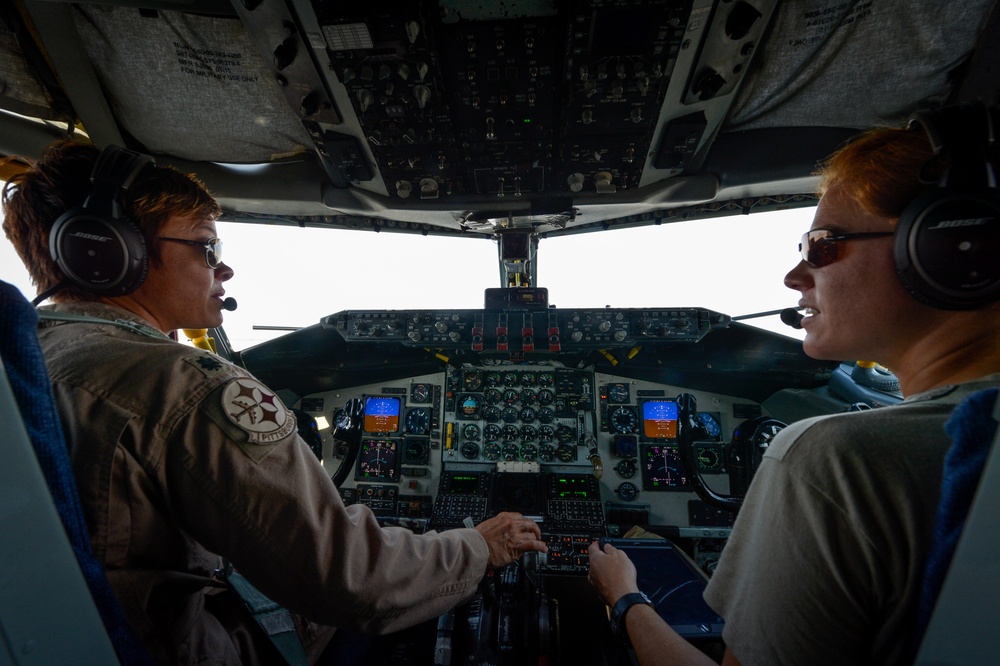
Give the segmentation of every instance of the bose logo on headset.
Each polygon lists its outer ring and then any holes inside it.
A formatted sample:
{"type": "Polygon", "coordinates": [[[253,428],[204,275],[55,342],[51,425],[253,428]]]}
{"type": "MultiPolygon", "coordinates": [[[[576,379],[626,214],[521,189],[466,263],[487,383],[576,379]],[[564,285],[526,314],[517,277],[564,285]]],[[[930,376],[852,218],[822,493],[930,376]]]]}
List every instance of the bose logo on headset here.
{"type": "Polygon", "coordinates": [[[911,122],[911,128],[922,128],[926,133],[934,155],[945,155],[947,167],[940,179],[915,197],[902,212],[895,232],[893,252],[898,276],[905,288],[917,299],[934,307],[952,310],[975,309],[1000,299],[1000,194],[989,151],[996,151],[1000,129],[1000,112],[976,101],[917,114],[911,122]]]}
{"type": "Polygon", "coordinates": [[[987,224],[994,220],[994,218],[975,218],[977,219],[941,221],[934,226],[929,228],[931,230],[956,227],[971,226],[977,226],[987,224]]]}
{"type": "Polygon", "coordinates": [[[111,238],[97,235],[80,232],[76,232],[70,235],[76,237],[89,240],[93,240],[101,242],[106,242],[112,240],[111,238]]]}
{"type": "Polygon", "coordinates": [[[91,177],[93,188],[82,206],[69,210],[57,219],[50,232],[49,245],[51,256],[69,281],[92,292],[111,295],[125,295],[137,289],[146,277],[148,262],[144,238],[136,224],[125,216],[122,200],[136,177],[144,168],[155,164],[153,157],[110,145],[102,151],[95,164],[91,177]]]}

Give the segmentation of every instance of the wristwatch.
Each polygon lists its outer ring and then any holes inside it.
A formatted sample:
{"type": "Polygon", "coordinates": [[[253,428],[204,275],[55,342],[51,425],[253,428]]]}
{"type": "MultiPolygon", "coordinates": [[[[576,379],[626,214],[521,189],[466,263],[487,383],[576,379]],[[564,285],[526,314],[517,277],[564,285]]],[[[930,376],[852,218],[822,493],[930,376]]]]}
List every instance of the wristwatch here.
{"type": "Polygon", "coordinates": [[[611,629],[614,635],[626,645],[631,646],[625,624],[625,615],[631,607],[637,604],[645,604],[654,607],[649,598],[642,592],[624,594],[614,605],[612,608],[609,619],[611,629]]]}

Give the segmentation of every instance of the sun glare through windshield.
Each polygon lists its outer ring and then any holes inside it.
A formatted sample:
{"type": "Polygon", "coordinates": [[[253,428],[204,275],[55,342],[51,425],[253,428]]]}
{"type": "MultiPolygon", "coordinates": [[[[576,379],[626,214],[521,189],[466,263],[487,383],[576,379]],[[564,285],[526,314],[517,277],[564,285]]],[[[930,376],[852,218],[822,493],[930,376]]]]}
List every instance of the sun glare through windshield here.
{"type": "MultiPolygon", "coordinates": [[[[244,349],[286,333],[290,329],[312,325],[325,315],[346,309],[482,308],[485,288],[501,286],[495,244],[489,240],[363,232],[219,222],[219,231],[226,244],[226,261],[236,272],[226,286],[227,295],[238,299],[239,309],[226,314],[225,331],[235,349],[244,349]]],[[[782,284],[783,275],[797,262],[796,241],[811,222],[812,208],[746,216],[737,216],[542,239],[538,251],[538,286],[549,289],[549,303],[557,307],[704,307],[735,316],[793,306],[798,296],[782,284]]],[[[11,244],[3,239],[1,278],[16,285],[30,298],[35,292],[11,244]]],[[[788,328],[773,316],[745,322],[799,338],[802,333],[788,328]]]]}

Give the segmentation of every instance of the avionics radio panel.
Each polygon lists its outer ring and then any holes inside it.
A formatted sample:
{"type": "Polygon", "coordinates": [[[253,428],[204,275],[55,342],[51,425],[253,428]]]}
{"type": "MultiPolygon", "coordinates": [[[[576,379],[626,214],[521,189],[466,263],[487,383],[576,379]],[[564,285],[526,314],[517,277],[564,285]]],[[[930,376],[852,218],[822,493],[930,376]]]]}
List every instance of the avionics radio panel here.
{"type": "Polygon", "coordinates": [[[447,471],[442,476],[434,508],[433,527],[440,529],[462,526],[469,518],[474,523],[501,512],[516,512],[538,521],[543,532],[553,534],[584,534],[602,537],[605,526],[599,482],[592,474],[581,474],[537,471],[533,472],[508,472],[502,471],[447,471]]]}
{"type": "Polygon", "coordinates": [[[660,341],[695,343],[714,329],[727,327],[731,321],[728,316],[702,308],[666,308],[633,309],[537,309],[523,308],[471,310],[345,311],[325,317],[321,322],[324,327],[334,329],[346,340],[352,342],[393,342],[405,346],[463,350],[477,352],[543,352],[556,353],[575,350],[629,348],[645,342],[660,341]]]}

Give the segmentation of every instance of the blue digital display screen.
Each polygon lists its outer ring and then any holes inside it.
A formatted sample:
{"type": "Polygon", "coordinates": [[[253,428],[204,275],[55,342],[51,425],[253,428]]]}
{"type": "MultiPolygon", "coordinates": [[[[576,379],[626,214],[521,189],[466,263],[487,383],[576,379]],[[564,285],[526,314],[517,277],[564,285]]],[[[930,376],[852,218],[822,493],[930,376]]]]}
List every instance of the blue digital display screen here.
{"type": "Polygon", "coordinates": [[[676,402],[671,400],[646,400],[642,406],[643,435],[650,439],[676,439],[678,430],[678,406],[676,402]]]}
{"type": "Polygon", "coordinates": [[[368,396],[365,400],[363,429],[368,432],[377,433],[391,433],[398,432],[400,423],[401,400],[397,397],[375,396],[368,396]]]}

